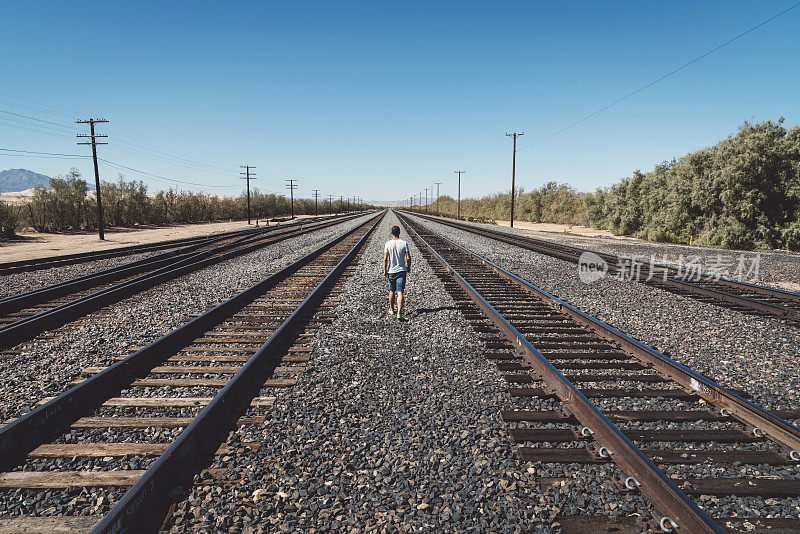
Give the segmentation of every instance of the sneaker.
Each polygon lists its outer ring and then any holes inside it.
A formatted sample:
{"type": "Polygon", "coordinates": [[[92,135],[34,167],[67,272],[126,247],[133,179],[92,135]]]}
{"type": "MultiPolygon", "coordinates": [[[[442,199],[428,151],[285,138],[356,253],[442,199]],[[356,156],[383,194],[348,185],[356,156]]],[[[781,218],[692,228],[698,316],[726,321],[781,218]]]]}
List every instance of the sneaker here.
{"type": "Polygon", "coordinates": [[[395,316],[395,313],[393,309],[391,308],[390,307],[387,314],[390,318],[391,317],[395,316]]]}
{"type": "Polygon", "coordinates": [[[397,313],[397,319],[398,321],[402,321],[403,319],[402,313],[399,310],[397,313]]]}

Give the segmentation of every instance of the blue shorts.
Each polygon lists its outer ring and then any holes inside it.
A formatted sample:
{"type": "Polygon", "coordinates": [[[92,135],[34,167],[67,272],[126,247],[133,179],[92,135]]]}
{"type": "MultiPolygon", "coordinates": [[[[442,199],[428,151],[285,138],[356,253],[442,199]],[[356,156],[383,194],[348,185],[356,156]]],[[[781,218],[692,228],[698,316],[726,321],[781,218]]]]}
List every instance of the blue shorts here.
{"type": "Polygon", "coordinates": [[[390,291],[394,292],[398,292],[402,293],[404,290],[406,279],[407,272],[404,271],[396,273],[390,273],[388,276],[390,291]]]}

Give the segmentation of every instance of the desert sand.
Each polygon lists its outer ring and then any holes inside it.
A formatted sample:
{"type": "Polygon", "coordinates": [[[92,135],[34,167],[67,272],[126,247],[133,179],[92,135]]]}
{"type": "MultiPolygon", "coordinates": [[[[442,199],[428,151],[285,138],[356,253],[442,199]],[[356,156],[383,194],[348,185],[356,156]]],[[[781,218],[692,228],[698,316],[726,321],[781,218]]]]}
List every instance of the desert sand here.
{"type": "MultiPolygon", "coordinates": [[[[625,236],[616,235],[606,230],[598,229],[584,226],[552,223],[538,223],[523,221],[515,221],[515,228],[522,230],[562,233],[590,237],[606,237],[623,240],[629,240],[638,241],[636,238],[625,236]]],[[[499,220],[495,223],[500,226],[510,227],[510,221],[499,220]]]]}

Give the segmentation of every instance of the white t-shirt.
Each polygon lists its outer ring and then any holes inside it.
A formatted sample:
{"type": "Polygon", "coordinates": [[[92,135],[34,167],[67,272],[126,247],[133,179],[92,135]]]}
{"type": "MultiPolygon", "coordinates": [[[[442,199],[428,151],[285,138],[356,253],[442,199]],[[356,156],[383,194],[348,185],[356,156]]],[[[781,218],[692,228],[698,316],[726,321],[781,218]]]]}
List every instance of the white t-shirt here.
{"type": "Polygon", "coordinates": [[[406,254],[409,249],[406,241],[399,239],[393,239],[385,243],[384,252],[388,254],[388,273],[391,274],[407,271],[406,258],[406,254]]]}

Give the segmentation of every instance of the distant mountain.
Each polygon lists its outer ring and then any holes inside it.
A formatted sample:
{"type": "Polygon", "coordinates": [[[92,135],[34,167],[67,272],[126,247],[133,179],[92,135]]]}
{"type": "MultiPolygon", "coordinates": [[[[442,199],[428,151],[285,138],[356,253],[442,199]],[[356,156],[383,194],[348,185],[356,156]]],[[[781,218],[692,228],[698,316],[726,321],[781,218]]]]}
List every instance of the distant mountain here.
{"type": "Polygon", "coordinates": [[[40,185],[46,187],[48,186],[50,177],[24,169],[11,169],[0,171],[0,192],[17,192],[33,188],[40,185]]]}

